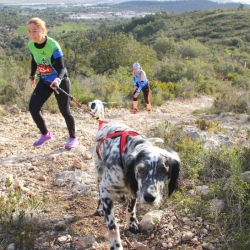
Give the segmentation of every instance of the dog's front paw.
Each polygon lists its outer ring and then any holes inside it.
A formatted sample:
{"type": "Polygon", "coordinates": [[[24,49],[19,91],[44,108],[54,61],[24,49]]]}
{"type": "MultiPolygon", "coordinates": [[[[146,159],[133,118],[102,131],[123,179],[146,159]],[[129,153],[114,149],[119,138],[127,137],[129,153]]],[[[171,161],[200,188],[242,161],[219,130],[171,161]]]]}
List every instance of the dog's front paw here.
{"type": "Polygon", "coordinates": [[[117,247],[117,246],[113,247],[110,247],[110,250],[123,250],[123,247],[122,246],[118,247],[120,246],[117,247]]]}
{"type": "Polygon", "coordinates": [[[123,247],[121,246],[113,246],[115,247],[111,246],[110,249],[111,250],[123,250],[123,247]]]}
{"type": "Polygon", "coordinates": [[[113,229],[109,230],[110,246],[110,250],[123,250],[122,241],[121,243],[119,228],[115,228],[117,229],[113,229]]]}
{"type": "Polygon", "coordinates": [[[140,231],[139,227],[138,222],[135,221],[129,224],[129,231],[135,234],[139,233],[140,231]]]}

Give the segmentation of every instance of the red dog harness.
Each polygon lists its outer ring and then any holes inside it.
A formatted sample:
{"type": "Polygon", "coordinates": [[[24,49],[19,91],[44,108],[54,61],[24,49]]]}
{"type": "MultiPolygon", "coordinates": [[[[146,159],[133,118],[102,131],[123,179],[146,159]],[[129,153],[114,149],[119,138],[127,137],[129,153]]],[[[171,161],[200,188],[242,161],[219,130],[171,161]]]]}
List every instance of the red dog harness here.
{"type": "MultiPolygon", "coordinates": [[[[124,165],[123,160],[123,153],[124,153],[128,135],[136,136],[140,135],[138,133],[133,131],[129,131],[125,130],[126,131],[117,131],[111,134],[108,134],[107,136],[100,139],[99,144],[96,148],[96,153],[97,153],[99,158],[102,159],[101,157],[100,148],[101,144],[103,143],[105,139],[110,139],[115,138],[120,136],[121,137],[120,142],[120,157],[122,164],[123,165],[124,165]]],[[[102,121],[99,123],[99,127],[98,130],[100,130],[105,122],[106,123],[108,122],[102,121]]]]}

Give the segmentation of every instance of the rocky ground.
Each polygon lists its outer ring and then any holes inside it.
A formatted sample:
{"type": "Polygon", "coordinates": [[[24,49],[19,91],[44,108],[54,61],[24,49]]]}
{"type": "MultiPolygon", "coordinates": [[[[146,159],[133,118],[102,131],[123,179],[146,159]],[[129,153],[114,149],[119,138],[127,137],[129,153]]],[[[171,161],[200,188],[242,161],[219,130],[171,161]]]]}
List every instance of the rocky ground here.
{"type": "MultiPolygon", "coordinates": [[[[50,199],[42,213],[39,223],[46,225],[42,231],[36,236],[35,245],[27,249],[97,249],[101,250],[108,249],[108,240],[106,236],[106,228],[103,217],[93,217],[97,204],[98,193],[95,178],[95,171],[92,158],[93,143],[99,124],[80,108],[73,107],[72,111],[76,121],[76,132],[81,145],[71,150],[65,150],[64,146],[67,140],[67,132],[64,121],[60,114],[50,114],[44,110],[43,114],[49,129],[53,135],[53,140],[47,143],[44,147],[35,148],[31,145],[39,136],[38,131],[28,112],[23,112],[13,106],[6,115],[0,117],[0,162],[1,166],[0,185],[0,194],[6,193],[5,181],[7,177],[13,181],[13,187],[20,187],[27,195],[45,195],[50,199]]],[[[115,206],[115,212],[119,222],[124,249],[150,249],[154,250],[167,249],[219,249],[221,239],[211,238],[211,242],[205,242],[204,237],[212,233],[213,227],[200,218],[193,217],[190,213],[186,218],[179,215],[175,207],[174,200],[169,199],[167,207],[163,209],[163,215],[160,223],[152,230],[135,235],[131,234],[124,229],[125,221],[125,210],[126,204],[122,201],[118,201],[115,206]]],[[[115,109],[105,109],[105,120],[122,122],[142,133],[148,135],[160,123],[166,121],[176,124],[181,124],[187,127],[194,126],[194,121],[198,118],[191,114],[195,110],[210,107],[214,100],[207,95],[190,100],[176,100],[166,102],[163,106],[154,108],[152,115],[148,115],[143,109],[136,115],[130,114],[129,110],[123,108],[115,109]]],[[[248,131],[248,116],[233,116],[229,113],[226,117],[199,115],[211,119],[220,119],[221,125],[228,129],[228,135],[233,142],[240,144],[245,144],[248,131]]],[[[142,217],[150,209],[138,205],[137,215],[140,222],[142,217]]],[[[6,245],[0,235],[0,245],[0,249],[5,249],[6,245]]],[[[8,243],[8,249],[17,249],[14,244],[8,243]]]]}

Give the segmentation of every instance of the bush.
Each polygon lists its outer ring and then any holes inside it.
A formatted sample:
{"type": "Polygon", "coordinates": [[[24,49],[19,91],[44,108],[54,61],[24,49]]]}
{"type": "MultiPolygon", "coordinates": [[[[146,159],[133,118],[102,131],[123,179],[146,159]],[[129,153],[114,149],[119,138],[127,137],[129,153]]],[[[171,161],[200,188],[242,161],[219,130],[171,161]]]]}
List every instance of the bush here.
{"type": "Polygon", "coordinates": [[[238,75],[236,80],[232,83],[232,86],[234,86],[238,89],[240,89],[248,91],[250,90],[250,81],[248,76],[238,75]]]}
{"type": "Polygon", "coordinates": [[[196,83],[188,80],[189,79],[184,78],[178,82],[177,87],[176,96],[179,97],[186,99],[195,97],[197,93],[196,90],[196,83]]]}
{"type": "Polygon", "coordinates": [[[33,249],[33,245],[36,238],[37,238],[40,231],[44,230],[44,225],[39,224],[39,214],[43,210],[43,206],[47,201],[47,197],[43,197],[31,196],[25,194],[19,189],[13,189],[11,186],[12,184],[9,178],[7,178],[5,184],[8,192],[7,195],[0,195],[0,241],[1,243],[5,242],[5,246],[11,243],[15,242],[15,246],[19,249],[33,249]]]}
{"type": "Polygon", "coordinates": [[[250,170],[249,157],[249,149],[236,147],[232,148],[222,147],[218,150],[205,150],[201,141],[190,138],[181,132],[183,128],[179,128],[167,122],[164,122],[158,126],[155,132],[155,136],[162,137],[165,139],[167,146],[172,148],[178,152],[181,158],[182,172],[184,179],[189,179],[194,180],[195,185],[207,185],[210,191],[208,195],[202,196],[197,193],[191,196],[188,188],[182,187],[180,192],[174,193],[173,197],[175,200],[179,211],[182,215],[193,214],[197,217],[201,217],[206,221],[212,224],[215,228],[208,237],[220,238],[225,241],[221,249],[248,249],[250,245],[249,240],[250,202],[250,184],[242,180],[241,173],[250,170]],[[218,199],[224,201],[225,209],[218,211],[211,211],[210,206],[211,199],[218,199]]]}
{"type": "Polygon", "coordinates": [[[248,93],[244,92],[245,93],[238,93],[232,88],[228,88],[218,95],[215,100],[212,107],[212,111],[216,113],[230,112],[241,113],[249,113],[249,104],[250,102],[248,93]]]}
{"type": "Polygon", "coordinates": [[[177,49],[179,54],[184,58],[194,58],[198,57],[202,58],[206,57],[209,53],[209,51],[207,47],[198,41],[194,39],[190,39],[188,40],[184,40],[179,43],[178,42],[178,47],[177,49]]]}

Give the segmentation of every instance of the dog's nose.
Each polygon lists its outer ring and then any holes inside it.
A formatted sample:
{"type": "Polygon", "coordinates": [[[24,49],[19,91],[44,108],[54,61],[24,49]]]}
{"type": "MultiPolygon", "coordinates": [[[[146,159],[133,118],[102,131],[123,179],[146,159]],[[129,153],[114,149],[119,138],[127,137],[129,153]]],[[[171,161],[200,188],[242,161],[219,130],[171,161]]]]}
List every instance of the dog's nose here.
{"type": "Polygon", "coordinates": [[[157,197],[155,197],[151,194],[147,192],[144,194],[144,200],[148,203],[153,203],[156,198],[157,197]]]}

